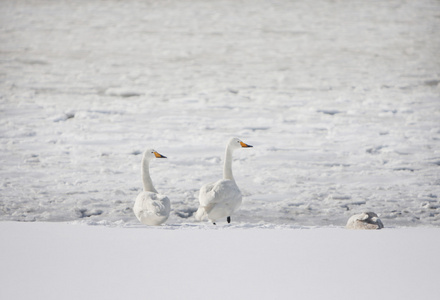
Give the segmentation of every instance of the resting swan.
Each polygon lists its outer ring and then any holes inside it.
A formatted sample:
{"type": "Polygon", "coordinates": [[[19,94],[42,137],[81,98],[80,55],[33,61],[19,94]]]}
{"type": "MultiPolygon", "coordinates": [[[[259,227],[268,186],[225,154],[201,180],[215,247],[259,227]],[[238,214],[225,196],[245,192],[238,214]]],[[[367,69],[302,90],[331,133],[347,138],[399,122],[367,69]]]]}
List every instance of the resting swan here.
{"type": "Polygon", "coordinates": [[[200,221],[206,216],[215,225],[216,220],[226,217],[229,224],[231,220],[230,215],[239,208],[242,202],[242,195],[234,179],[232,172],[232,154],[234,150],[244,147],[245,148],[253,146],[244,143],[236,137],[229,140],[226,149],[223,173],[223,179],[220,180],[214,183],[210,183],[205,185],[200,189],[199,198],[200,205],[195,215],[195,219],[200,221]]]}
{"type": "Polygon", "coordinates": [[[134,213],[140,222],[146,225],[160,225],[168,219],[170,211],[170,201],[167,196],[159,194],[154,187],[149,172],[149,162],[155,158],[167,158],[152,149],[149,149],[144,152],[142,160],[142,168],[143,190],[137,197],[133,209],[134,213]]]}
{"type": "Polygon", "coordinates": [[[373,212],[365,212],[360,214],[354,215],[350,217],[346,225],[346,228],[351,229],[379,229],[384,228],[384,226],[382,222],[379,218],[377,214],[373,212]]]}

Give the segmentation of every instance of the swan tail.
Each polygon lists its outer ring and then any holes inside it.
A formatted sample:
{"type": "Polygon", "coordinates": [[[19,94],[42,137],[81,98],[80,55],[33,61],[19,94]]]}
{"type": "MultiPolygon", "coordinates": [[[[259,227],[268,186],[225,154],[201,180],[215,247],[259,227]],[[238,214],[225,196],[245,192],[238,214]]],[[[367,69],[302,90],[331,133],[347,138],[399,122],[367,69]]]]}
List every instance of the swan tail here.
{"type": "Polygon", "coordinates": [[[206,211],[204,207],[200,206],[196,212],[195,215],[195,219],[198,221],[204,220],[203,219],[206,215],[206,211]]]}

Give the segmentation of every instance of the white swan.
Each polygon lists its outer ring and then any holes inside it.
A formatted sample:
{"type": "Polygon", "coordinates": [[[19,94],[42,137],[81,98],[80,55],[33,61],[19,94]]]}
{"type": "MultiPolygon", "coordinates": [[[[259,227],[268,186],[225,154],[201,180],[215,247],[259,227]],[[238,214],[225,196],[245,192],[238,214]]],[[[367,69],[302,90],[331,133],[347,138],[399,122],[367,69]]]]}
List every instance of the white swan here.
{"type": "Polygon", "coordinates": [[[149,149],[144,152],[142,160],[142,168],[143,190],[137,197],[133,209],[134,213],[140,222],[146,225],[159,225],[163,223],[168,219],[170,211],[170,201],[167,196],[159,194],[154,187],[149,172],[149,162],[155,158],[167,158],[152,149],[149,149]]]}
{"type": "Polygon", "coordinates": [[[351,229],[380,229],[384,227],[384,226],[382,222],[378,217],[376,213],[372,212],[365,212],[360,214],[354,215],[350,217],[346,225],[346,228],[351,229]]]}
{"type": "Polygon", "coordinates": [[[195,219],[201,221],[206,215],[213,224],[219,219],[226,217],[229,224],[231,220],[230,215],[239,208],[242,202],[242,195],[234,179],[232,172],[232,154],[234,150],[244,147],[252,147],[252,146],[244,143],[236,137],[229,140],[226,149],[223,173],[223,179],[220,180],[214,183],[210,183],[205,185],[200,189],[199,198],[200,205],[195,215],[195,219]]]}

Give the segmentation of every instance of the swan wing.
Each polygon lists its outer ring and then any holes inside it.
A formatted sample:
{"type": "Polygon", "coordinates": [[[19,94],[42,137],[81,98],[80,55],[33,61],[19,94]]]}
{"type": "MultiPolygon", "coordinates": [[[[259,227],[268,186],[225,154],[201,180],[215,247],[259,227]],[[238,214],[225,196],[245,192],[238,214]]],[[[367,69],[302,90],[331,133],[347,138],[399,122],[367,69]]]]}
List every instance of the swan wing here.
{"type": "Polygon", "coordinates": [[[199,198],[200,206],[205,208],[205,209],[208,214],[217,206],[223,206],[225,205],[232,208],[234,211],[241,203],[241,193],[235,182],[236,181],[223,179],[213,183],[207,184],[201,188],[199,198]]]}
{"type": "Polygon", "coordinates": [[[203,206],[204,207],[208,205],[212,202],[215,201],[215,191],[213,191],[215,183],[211,183],[204,185],[200,190],[199,196],[199,200],[200,206],[203,206]]]}
{"type": "Polygon", "coordinates": [[[151,192],[142,192],[137,197],[134,205],[133,210],[137,218],[143,223],[156,223],[160,220],[165,220],[168,218],[170,211],[170,202],[168,197],[164,195],[158,194],[151,192]]]}
{"type": "Polygon", "coordinates": [[[170,201],[167,196],[158,194],[156,194],[157,196],[155,200],[150,202],[149,209],[151,212],[159,216],[164,216],[169,215],[170,209],[170,201]]]}
{"type": "Polygon", "coordinates": [[[228,194],[233,193],[235,189],[234,186],[236,187],[235,182],[233,185],[231,180],[219,180],[219,181],[212,183],[207,184],[203,186],[200,191],[199,198],[200,205],[205,207],[221,202],[224,198],[228,198],[228,194]]]}

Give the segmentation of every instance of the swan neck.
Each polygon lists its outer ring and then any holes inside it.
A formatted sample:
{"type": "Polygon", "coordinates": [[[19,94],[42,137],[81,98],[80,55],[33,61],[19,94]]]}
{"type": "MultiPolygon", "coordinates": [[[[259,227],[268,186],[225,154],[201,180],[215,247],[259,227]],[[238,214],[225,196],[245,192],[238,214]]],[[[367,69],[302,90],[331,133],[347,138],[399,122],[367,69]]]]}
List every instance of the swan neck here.
{"type": "Polygon", "coordinates": [[[144,191],[147,191],[157,193],[156,189],[154,187],[150,176],[149,169],[149,162],[147,159],[143,158],[142,163],[142,173],[143,187],[144,191]]]}
{"type": "Polygon", "coordinates": [[[232,171],[232,153],[233,151],[228,147],[226,148],[224,164],[223,175],[224,179],[234,180],[233,174],[232,171]]]}

